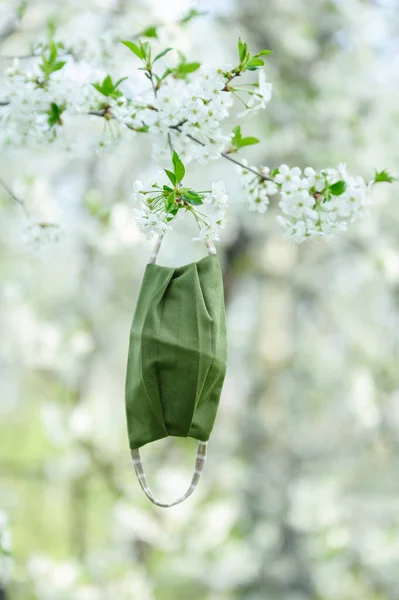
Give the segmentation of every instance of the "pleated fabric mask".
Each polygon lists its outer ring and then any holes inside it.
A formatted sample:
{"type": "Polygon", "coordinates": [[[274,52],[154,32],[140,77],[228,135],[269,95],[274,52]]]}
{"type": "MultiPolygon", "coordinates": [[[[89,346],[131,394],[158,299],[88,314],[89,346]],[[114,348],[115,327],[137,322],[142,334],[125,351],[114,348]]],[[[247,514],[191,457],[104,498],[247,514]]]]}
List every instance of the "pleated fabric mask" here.
{"type": "Polygon", "coordinates": [[[214,246],[208,245],[209,255],[201,260],[178,268],[171,268],[155,264],[156,249],[146,268],[131,328],[126,380],[126,409],[129,443],[135,471],[142,489],[153,503],[159,506],[168,507],[180,503],[191,495],[197,484],[205,462],[207,445],[215,420],[226,370],[227,346],[223,283],[220,265],[214,246]],[[190,437],[199,441],[195,468],[190,485],[185,494],[172,503],[167,504],[158,501],[150,490],[140,455],[140,448],[144,445],[169,436],[190,437]]]}

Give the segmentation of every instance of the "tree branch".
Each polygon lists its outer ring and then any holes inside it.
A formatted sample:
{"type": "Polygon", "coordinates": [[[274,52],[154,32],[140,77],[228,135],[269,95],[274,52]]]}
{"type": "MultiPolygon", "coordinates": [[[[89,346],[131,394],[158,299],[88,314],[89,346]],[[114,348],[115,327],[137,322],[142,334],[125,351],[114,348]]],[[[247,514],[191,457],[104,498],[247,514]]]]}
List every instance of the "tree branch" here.
{"type": "MultiPolygon", "coordinates": [[[[221,155],[222,157],[239,166],[242,168],[247,170],[253,173],[263,180],[274,181],[273,179],[269,177],[264,175],[258,171],[252,168],[247,166],[238,160],[232,157],[226,152],[222,152],[221,155]]],[[[202,141],[196,138],[190,134],[186,134],[182,132],[181,128],[182,122],[174,126],[170,126],[170,129],[177,131],[182,134],[189,138],[193,141],[203,146],[206,146],[202,141]]]]}
{"type": "Polygon", "coordinates": [[[20,205],[26,217],[30,217],[28,212],[25,204],[23,200],[19,198],[5,182],[0,177],[0,185],[6,192],[16,203],[20,205]]]}

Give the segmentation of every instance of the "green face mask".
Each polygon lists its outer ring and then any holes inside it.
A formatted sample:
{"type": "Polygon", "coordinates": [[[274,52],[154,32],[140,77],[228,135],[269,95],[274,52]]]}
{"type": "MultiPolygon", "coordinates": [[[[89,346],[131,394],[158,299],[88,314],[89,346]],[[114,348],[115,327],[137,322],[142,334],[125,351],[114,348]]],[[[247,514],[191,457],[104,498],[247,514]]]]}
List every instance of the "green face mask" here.
{"type": "Polygon", "coordinates": [[[225,374],[227,349],[223,281],[219,262],[216,255],[210,255],[197,262],[176,269],[152,264],[147,265],[131,329],[126,382],[126,408],[129,442],[136,473],[143,489],[152,502],[160,506],[171,506],[182,501],[190,495],[196,486],[206,457],[206,444],[213,428],[225,374]],[[199,440],[195,472],[190,487],[182,497],[170,504],[164,504],[157,501],[149,489],[140,456],[139,447],[168,436],[191,437],[199,440]]]}

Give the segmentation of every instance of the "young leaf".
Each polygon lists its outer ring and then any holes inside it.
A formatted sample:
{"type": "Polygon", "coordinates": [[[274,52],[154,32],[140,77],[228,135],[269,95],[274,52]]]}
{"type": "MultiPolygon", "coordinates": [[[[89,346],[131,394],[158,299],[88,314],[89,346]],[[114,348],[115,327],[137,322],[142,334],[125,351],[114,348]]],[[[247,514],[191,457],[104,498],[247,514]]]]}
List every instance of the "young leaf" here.
{"type": "Polygon", "coordinates": [[[102,86],[98,83],[92,83],[92,85],[99,93],[103,93],[102,86]]]}
{"type": "Polygon", "coordinates": [[[201,63],[197,62],[193,62],[191,63],[181,63],[176,69],[178,73],[182,74],[186,74],[191,73],[197,70],[201,65],[201,63]]]}
{"type": "Polygon", "coordinates": [[[104,80],[102,86],[104,95],[111,95],[114,90],[114,86],[111,78],[110,75],[107,75],[104,80]]]}
{"type": "Polygon", "coordinates": [[[166,55],[166,54],[172,50],[173,50],[173,48],[169,47],[167,48],[155,56],[153,63],[154,63],[159,59],[166,55]]]}
{"type": "Polygon", "coordinates": [[[187,14],[180,19],[180,24],[184,25],[188,23],[195,18],[208,14],[208,12],[204,11],[200,11],[194,8],[189,10],[187,14]]]}
{"type": "Polygon", "coordinates": [[[392,182],[397,180],[398,179],[394,177],[389,174],[389,172],[385,169],[379,172],[376,170],[374,179],[374,183],[385,182],[392,183],[392,182]]]}
{"type": "Polygon", "coordinates": [[[54,41],[52,39],[49,45],[49,51],[50,49],[48,61],[51,63],[53,63],[56,59],[58,54],[57,47],[54,41]]]}
{"type": "Polygon", "coordinates": [[[154,38],[158,39],[157,27],[155,26],[151,26],[147,28],[139,35],[150,38],[154,38]]]}
{"type": "Polygon", "coordinates": [[[176,184],[176,177],[174,173],[169,170],[165,169],[164,170],[165,172],[168,177],[173,185],[175,186],[176,184]]]}
{"type": "Polygon", "coordinates": [[[174,167],[174,172],[176,179],[176,183],[180,183],[184,177],[185,173],[185,169],[184,165],[179,157],[175,151],[173,153],[172,159],[174,167]]]}
{"type": "Polygon", "coordinates": [[[65,107],[63,106],[59,106],[55,103],[51,103],[48,112],[48,123],[50,127],[51,128],[55,126],[57,124],[61,124],[61,117],[62,113],[65,109],[65,107]]]}
{"type": "Polygon", "coordinates": [[[202,199],[196,191],[187,189],[182,195],[182,197],[184,201],[192,205],[200,205],[203,203],[202,199]]]}
{"type": "Polygon", "coordinates": [[[256,57],[252,57],[248,62],[247,64],[247,68],[250,70],[255,70],[259,67],[264,65],[264,61],[261,59],[256,57]]]}
{"type": "Polygon", "coordinates": [[[115,89],[124,81],[128,79],[128,77],[126,76],[124,77],[123,77],[118,80],[117,81],[114,86],[114,90],[115,89]]]}
{"type": "Polygon", "coordinates": [[[343,194],[346,188],[346,182],[342,180],[340,180],[335,183],[331,185],[329,189],[332,195],[339,196],[343,194]]]}
{"type": "Polygon", "coordinates": [[[255,137],[250,136],[248,137],[242,138],[240,142],[240,147],[242,147],[256,144],[260,142],[260,140],[259,139],[255,137]]]}
{"type": "Polygon", "coordinates": [[[139,41],[140,47],[142,54],[143,59],[150,61],[151,55],[151,47],[149,42],[143,42],[139,41]]]}
{"type": "Polygon", "coordinates": [[[52,64],[51,72],[54,72],[59,70],[63,68],[66,63],[66,61],[57,61],[53,63],[52,64]]]}
{"type": "Polygon", "coordinates": [[[168,212],[170,211],[175,204],[175,192],[172,191],[168,196],[166,201],[166,205],[168,212]]]}
{"type": "Polygon", "coordinates": [[[265,49],[253,55],[256,58],[265,55],[269,55],[273,53],[273,51],[266,49],[265,49]]]}
{"type": "Polygon", "coordinates": [[[235,148],[239,149],[239,148],[259,143],[260,140],[258,138],[250,136],[242,138],[241,127],[237,126],[232,129],[234,130],[233,131],[234,135],[232,139],[232,144],[235,148]]]}
{"type": "Polygon", "coordinates": [[[138,57],[143,60],[145,57],[142,52],[141,48],[136,44],[133,42],[127,40],[120,42],[124,45],[134,53],[138,57]]]}
{"type": "Polygon", "coordinates": [[[238,47],[239,59],[241,63],[245,61],[247,53],[247,43],[245,42],[240,38],[238,40],[238,47]]]}
{"type": "Polygon", "coordinates": [[[239,148],[240,148],[242,137],[241,131],[241,127],[239,126],[235,126],[232,131],[234,135],[232,139],[232,145],[238,149],[239,148]]]}

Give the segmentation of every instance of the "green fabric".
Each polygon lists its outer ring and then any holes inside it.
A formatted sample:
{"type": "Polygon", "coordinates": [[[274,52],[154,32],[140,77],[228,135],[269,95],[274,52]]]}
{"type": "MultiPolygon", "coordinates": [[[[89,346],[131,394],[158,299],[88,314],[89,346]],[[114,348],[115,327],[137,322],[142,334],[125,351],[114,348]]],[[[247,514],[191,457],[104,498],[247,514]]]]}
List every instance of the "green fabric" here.
{"type": "Polygon", "coordinates": [[[227,347],[223,285],[220,266],[217,256],[208,256],[197,262],[176,269],[152,264],[147,265],[131,329],[126,382],[126,410],[130,449],[136,449],[148,443],[168,436],[191,437],[201,441],[207,441],[213,427],[226,370],[227,347]]]}

